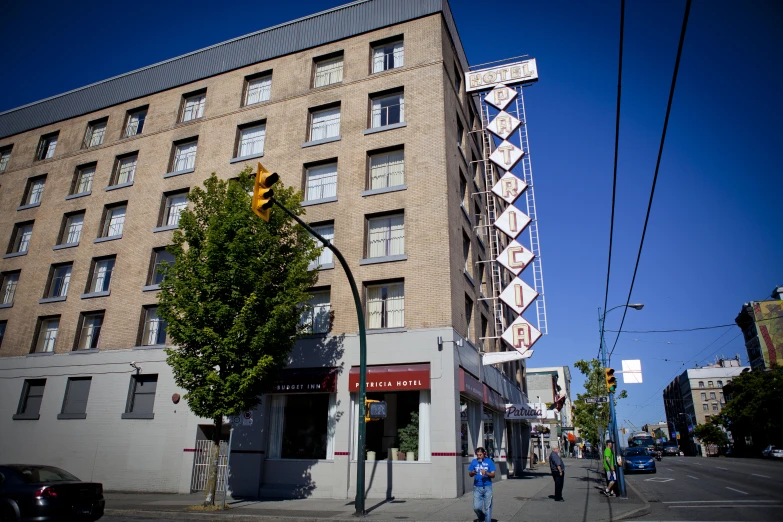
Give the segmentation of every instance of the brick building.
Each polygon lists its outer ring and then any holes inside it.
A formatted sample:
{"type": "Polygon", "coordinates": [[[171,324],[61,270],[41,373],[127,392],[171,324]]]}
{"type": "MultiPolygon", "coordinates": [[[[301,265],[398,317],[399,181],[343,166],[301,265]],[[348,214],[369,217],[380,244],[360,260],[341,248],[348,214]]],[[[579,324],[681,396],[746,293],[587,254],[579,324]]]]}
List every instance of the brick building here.
{"type": "MultiPolygon", "coordinates": [[[[369,496],[456,497],[471,487],[464,465],[476,446],[492,429],[503,475],[523,467],[522,461],[506,461],[527,454],[527,426],[503,422],[503,403],[525,401],[523,362],[480,368],[479,348],[501,350],[498,343],[480,340],[495,335],[485,267],[488,254],[479,224],[487,222],[484,198],[471,195],[488,189],[478,161],[486,156],[476,130],[482,126],[477,102],[466,93],[462,74],[469,68],[446,0],[424,0],[401,4],[393,0],[368,0],[353,3],[223,43],[0,114],[0,237],[8,245],[0,264],[0,434],[0,460],[59,465],[84,479],[102,481],[109,490],[189,492],[200,487],[199,450],[209,435],[209,422],[190,413],[165,361],[165,324],[156,316],[156,265],[169,260],[166,250],[191,187],[199,186],[212,172],[227,180],[260,160],[287,185],[302,188],[307,219],[342,250],[362,290],[368,330],[368,396],[389,402],[389,419],[368,425],[367,445],[377,460],[391,459],[390,471],[376,472],[377,462],[367,461],[369,496]],[[396,460],[397,430],[407,425],[413,412],[419,413],[419,450],[413,461],[396,460]]],[[[299,342],[278,390],[235,424],[229,489],[236,495],[351,497],[355,494],[358,339],[353,300],[342,270],[326,250],[320,259],[318,287],[313,289],[312,335],[299,342]]]]}

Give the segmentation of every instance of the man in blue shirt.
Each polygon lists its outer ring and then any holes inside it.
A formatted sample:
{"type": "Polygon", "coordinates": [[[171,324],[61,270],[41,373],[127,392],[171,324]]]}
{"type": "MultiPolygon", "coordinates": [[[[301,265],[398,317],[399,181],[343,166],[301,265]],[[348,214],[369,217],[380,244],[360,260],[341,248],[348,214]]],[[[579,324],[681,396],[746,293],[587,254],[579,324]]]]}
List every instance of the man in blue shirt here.
{"type": "Polygon", "coordinates": [[[486,450],[482,447],[478,447],[475,452],[476,456],[470,464],[468,469],[469,475],[474,478],[474,487],[473,508],[478,518],[478,522],[491,522],[493,495],[492,484],[492,480],[495,476],[496,469],[493,461],[486,457],[486,450]]]}

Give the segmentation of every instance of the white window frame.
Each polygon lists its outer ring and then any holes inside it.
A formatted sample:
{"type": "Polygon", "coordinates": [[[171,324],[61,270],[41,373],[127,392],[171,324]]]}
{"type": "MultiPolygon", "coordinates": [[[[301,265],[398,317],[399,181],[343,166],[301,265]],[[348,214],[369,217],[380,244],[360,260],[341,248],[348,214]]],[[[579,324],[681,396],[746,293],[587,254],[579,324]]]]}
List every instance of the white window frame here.
{"type": "Polygon", "coordinates": [[[380,217],[367,218],[367,258],[378,258],[403,255],[405,254],[405,222],[403,213],[399,213],[380,217]]]}
{"type": "Polygon", "coordinates": [[[272,75],[270,74],[248,80],[245,101],[245,105],[251,105],[269,100],[271,95],[272,75]]]}
{"type": "Polygon", "coordinates": [[[150,285],[159,285],[162,281],[162,276],[158,272],[158,267],[162,264],[166,264],[170,265],[175,261],[174,256],[167,252],[165,247],[153,249],[152,272],[148,280],[150,285]],[[162,261],[162,254],[172,255],[172,262],[162,261]],[[161,281],[156,279],[161,276],[161,281]]]}
{"type": "Polygon", "coordinates": [[[29,186],[26,202],[25,200],[25,205],[31,205],[40,203],[42,199],[45,187],[46,177],[38,177],[29,181],[30,185],[29,186]]]}
{"type": "Polygon", "coordinates": [[[307,168],[305,178],[305,201],[315,201],[329,198],[336,197],[337,177],[337,163],[331,163],[307,168]]]}
{"type": "Polygon", "coordinates": [[[157,314],[158,306],[150,306],[143,309],[143,326],[141,340],[141,346],[156,346],[165,345],[167,336],[166,332],[167,324],[165,320],[161,318],[157,314]],[[163,336],[163,343],[159,342],[161,333],[163,336]]]}
{"type": "Polygon", "coordinates": [[[343,80],[344,58],[342,55],[336,57],[315,61],[315,68],[313,84],[314,88],[322,87],[342,82],[343,80]]]}
{"type": "Polygon", "coordinates": [[[239,140],[237,154],[237,158],[240,158],[259,155],[264,153],[266,127],[266,123],[241,128],[239,134],[239,140]]]}
{"type": "MultiPolygon", "coordinates": [[[[325,247],[319,240],[314,238],[317,244],[324,248],[318,258],[309,265],[309,269],[312,270],[327,266],[333,266],[333,251],[325,247]]],[[[334,222],[312,227],[317,233],[332,244],[334,240],[334,222]]]]}
{"type": "Polygon", "coordinates": [[[367,319],[367,329],[373,329],[403,328],[405,324],[404,317],[404,282],[396,282],[377,285],[366,285],[367,319]]]}
{"type": "Polygon", "coordinates": [[[130,111],[128,111],[123,137],[126,138],[138,135],[142,133],[146,119],[148,108],[130,111]]]}
{"type": "Polygon", "coordinates": [[[14,243],[12,253],[24,253],[28,251],[30,241],[33,229],[33,222],[22,226],[17,226],[15,232],[14,243]]]}
{"type": "Polygon", "coordinates": [[[38,150],[36,156],[37,160],[44,160],[52,158],[55,152],[59,137],[59,133],[45,137],[41,137],[41,139],[38,150]]]}
{"type": "Polygon", "coordinates": [[[113,273],[116,263],[116,257],[108,257],[110,258],[105,258],[94,260],[93,270],[91,276],[90,285],[88,289],[88,293],[109,292],[113,273]]]}
{"type": "Polygon", "coordinates": [[[11,157],[12,149],[8,148],[10,149],[0,150],[0,173],[6,170],[11,157]]]}
{"type": "Polygon", "coordinates": [[[387,152],[370,155],[370,172],[369,189],[372,190],[404,185],[405,181],[405,167],[404,150],[396,150],[387,152]]]}
{"type": "Polygon", "coordinates": [[[20,273],[20,271],[2,274],[2,286],[0,289],[2,300],[0,304],[7,305],[13,304],[16,290],[17,289],[20,273]]]}
{"type": "Polygon", "coordinates": [[[124,185],[133,183],[137,166],[138,154],[134,154],[132,155],[117,159],[114,173],[113,173],[111,186],[124,185]]]}
{"type": "Polygon", "coordinates": [[[166,196],[163,220],[163,226],[178,226],[181,213],[188,205],[188,192],[180,192],[166,196]]]}
{"type": "Polygon", "coordinates": [[[38,337],[36,341],[35,353],[53,353],[59,331],[59,327],[60,317],[58,316],[39,320],[40,324],[38,333],[38,337]]]}
{"type": "Polygon", "coordinates": [[[83,144],[84,148],[89,148],[101,145],[103,143],[107,126],[107,120],[102,120],[100,121],[88,123],[83,144]]]}
{"type": "Polygon", "coordinates": [[[172,167],[172,172],[178,172],[192,169],[194,168],[198,145],[198,140],[193,140],[175,145],[175,152],[172,167]]]}
{"type": "Polygon", "coordinates": [[[371,111],[371,129],[380,128],[405,122],[405,112],[404,93],[401,92],[388,95],[380,96],[372,98],[371,111]],[[390,121],[390,116],[395,116],[393,108],[398,107],[398,117],[397,121],[390,121]]]}
{"type": "Polygon", "coordinates": [[[124,223],[127,212],[127,205],[125,204],[107,208],[101,237],[105,238],[112,237],[117,237],[122,235],[124,227],[124,223]]]}
{"type": "Polygon", "coordinates": [[[54,266],[52,269],[52,277],[47,292],[46,298],[66,297],[68,290],[72,272],[72,264],[54,266]]]}
{"type": "Polygon", "coordinates": [[[76,180],[74,184],[74,190],[72,194],[73,195],[90,193],[93,182],[96,169],[95,165],[90,166],[82,167],[77,169],[76,180]]]}
{"type": "Polygon", "coordinates": [[[404,66],[404,39],[392,42],[373,46],[372,61],[373,61],[372,72],[376,73],[388,70],[399,68],[404,66]]]}
{"type": "Polygon", "coordinates": [[[195,120],[203,117],[206,97],[206,92],[186,97],[183,104],[182,112],[180,122],[185,122],[195,120]]]}
{"type": "Polygon", "coordinates": [[[310,141],[317,141],[332,138],[340,137],[341,107],[333,107],[328,109],[319,110],[311,112],[310,119],[310,141]]]}
{"type": "Polygon", "coordinates": [[[105,316],[104,312],[89,312],[82,315],[81,325],[77,347],[79,351],[84,350],[99,349],[100,336],[105,316]]]}
{"type": "Polygon", "coordinates": [[[74,214],[67,216],[62,238],[61,244],[79,244],[85,215],[82,211],[81,213],[74,214]]]}
{"type": "Polygon", "coordinates": [[[330,316],[331,308],[331,300],[330,289],[326,289],[311,292],[311,296],[303,310],[300,319],[300,326],[305,328],[306,333],[313,335],[327,334],[331,326],[330,316]]]}

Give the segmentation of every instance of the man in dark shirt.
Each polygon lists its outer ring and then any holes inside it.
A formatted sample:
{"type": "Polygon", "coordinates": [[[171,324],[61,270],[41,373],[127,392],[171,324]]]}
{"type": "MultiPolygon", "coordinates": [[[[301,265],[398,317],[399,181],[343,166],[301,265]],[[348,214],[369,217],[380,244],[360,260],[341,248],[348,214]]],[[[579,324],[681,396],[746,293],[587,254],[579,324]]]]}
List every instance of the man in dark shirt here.
{"type": "Polygon", "coordinates": [[[564,474],[565,466],[559,452],[559,446],[553,446],[549,459],[550,468],[555,484],[555,491],[554,500],[560,502],[564,501],[562,493],[564,482],[564,474]]]}

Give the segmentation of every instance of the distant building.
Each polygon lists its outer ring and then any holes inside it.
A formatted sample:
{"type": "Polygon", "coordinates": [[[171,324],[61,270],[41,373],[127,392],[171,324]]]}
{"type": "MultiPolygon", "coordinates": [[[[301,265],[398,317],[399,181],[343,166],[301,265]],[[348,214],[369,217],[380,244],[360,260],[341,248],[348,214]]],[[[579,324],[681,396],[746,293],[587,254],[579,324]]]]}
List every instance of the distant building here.
{"type": "Polygon", "coordinates": [[[666,422],[662,421],[655,424],[646,424],[642,426],[642,430],[648,433],[653,436],[656,440],[656,442],[662,442],[669,438],[668,431],[668,426],[666,422]]]}
{"type": "Polygon", "coordinates": [[[745,370],[749,370],[749,366],[742,366],[738,359],[720,359],[715,364],[699,368],[689,369],[676,377],[664,390],[663,397],[670,438],[677,440],[678,433],[680,447],[687,454],[695,454],[696,448],[692,443],[694,426],[709,422],[713,416],[718,414],[726,404],[723,387],[745,370]]]}
{"type": "Polygon", "coordinates": [[[736,324],[741,328],[744,338],[750,366],[754,370],[760,368],[770,368],[783,365],[783,286],[777,286],[772,292],[770,300],[748,302],[743,305],[742,310],[735,319],[736,324]]]}
{"type": "MultiPolygon", "coordinates": [[[[550,413],[548,417],[544,422],[550,429],[551,433],[549,437],[553,440],[557,437],[557,426],[563,427],[561,435],[574,442],[577,435],[573,429],[571,390],[570,388],[571,378],[570,368],[566,366],[556,366],[558,367],[527,368],[526,372],[527,388],[527,395],[532,402],[553,403],[560,397],[566,397],[561,412],[554,414],[550,413]]],[[[531,442],[536,449],[540,446],[540,441],[531,435],[531,442]]]]}

